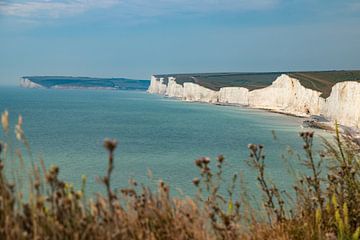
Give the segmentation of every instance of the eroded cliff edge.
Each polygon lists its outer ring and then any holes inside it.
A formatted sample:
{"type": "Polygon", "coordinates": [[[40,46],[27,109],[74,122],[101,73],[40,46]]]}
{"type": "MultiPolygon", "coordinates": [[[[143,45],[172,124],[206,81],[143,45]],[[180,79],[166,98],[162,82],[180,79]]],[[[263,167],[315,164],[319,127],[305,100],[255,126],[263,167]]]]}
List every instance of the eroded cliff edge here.
{"type": "Polygon", "coordinates": [[[312,115],[320,115],[333,122],[337,121],[339,124],[358,129],[360,129],[360,83],[356,81],[342,81],[333,85],[329,96],[325,98],[321,96],[322,92],[308,88],[302,85],[299,80],[287,74],[281,74],[269,86],[253,90],[243,87],[221,87],[218,91],[204,87],[194,82],[189,82],[177,83],[176,77],[160,77],[152,76],[148,92],[154,94],[158,94],[176,98],[186,101],[194,101],[210,103],[227,104],[241,105],[255,108],[266,109],[293,115],[304,117],[308,117],[312,115]]]}

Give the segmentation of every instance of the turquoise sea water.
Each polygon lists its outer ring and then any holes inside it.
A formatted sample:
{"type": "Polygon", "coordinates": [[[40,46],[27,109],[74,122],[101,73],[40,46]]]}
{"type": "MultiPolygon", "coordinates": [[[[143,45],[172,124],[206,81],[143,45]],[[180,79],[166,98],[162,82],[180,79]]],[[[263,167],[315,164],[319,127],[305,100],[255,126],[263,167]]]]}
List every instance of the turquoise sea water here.
{"type": "Polygon", "coordinates": [[[0,109],[10,111],[11,121],[15,122],[18,114],[22,114],[24,121],[24,128],[35,159],[43,158],[47,165],[56,164],[60,166],[61,178],[79,185],[82,174],[87,175],[89,180],[88,190],[98,192],[101,187],[94,178],[105,174],[107,157],[106,152],[102,147],[103,139],[107,137],[117,139],[119,144],[116,154],[115,168],[113,177],[115,186],[126,186],[130,177],[146,184],[152,184],[160,177],[186,193],[191,193],[195,190],[190,182],[198,173],[193,163],[195,159],[202,156],[207,156],[214,160],[220,153],[226,157],[227,165],[225,174],[229,176],[236,172],[242,171],[245,179],[251,186],[255,186],[256,176],[243,161],[248,157],[247,143],[264,143],[267,157],[268,172],[272,179],[284,187],[292,186],[285,165],[281,155],[285,153],[288,145],[301,153],[302,143],[298,136],[302,119],[294,117],[250,109],[235,107],[183,102],[141,92],[88,90],[52,90],[9,88],[0,88],[0,109]],[[153,181],[147,177],[148,168],[153,172],[153,181]],[[273,139],[272,129],[276,132],[277,140],[273,139]]]}

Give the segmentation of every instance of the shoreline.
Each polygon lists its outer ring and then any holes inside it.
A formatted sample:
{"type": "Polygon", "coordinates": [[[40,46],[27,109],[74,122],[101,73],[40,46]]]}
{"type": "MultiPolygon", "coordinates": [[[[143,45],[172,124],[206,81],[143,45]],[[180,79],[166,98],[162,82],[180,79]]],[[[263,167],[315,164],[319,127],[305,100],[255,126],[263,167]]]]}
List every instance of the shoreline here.
{"type": "Polygon", "coordinates": [[[301,125],[306,128],[315,128],[333,132],[338,127],[341,132],[354,136],[360,139],[360,112],[356,107],[360,99],[358,97],[360,90],[360,82],[348,81],[338,82],[332,86],[329,96],[325,98],[321,96],[322,92],[307,87],[302,85],[299,79],[294,78],[286,74],[281,74],[270,85],[257,89],[250,90],[244,87],[240,87],[236,86],[232,87],[226,86],[221,87],[217,90],[210,89],[193,82],[188,82],[180,83],[176,82],[176,77],[171,76],[161,77],[152,76],[149,88],[147,93],[155,94],[188,102],[196,102],[205,103],[223,106],[236,106],[244,108],[257,109],[269,112],[300,118],[303,122],[301,125]]]}
{"type": "MultiPolygon", "coordinates": [[[[265,112],[278,114],[297,118],[303,120],[302,124],[300,125],[302,128],[317,129],[323,130],[331,134],[335,133],[335,129],[334,125],[337,124],[327,120],[325,121],[316,121],[312,116],[296,115],[298,114],[273,109],[252,107],[248,105],[237,104],[227,103],[221,103],[217,102],[215,103],[211,102],[195,101],[183,100],[177,97],[170,97],[165,95],[155,94],[163,98],[170,99],[175,101],[179,101],[187,103],[197,103],[211,105],[220,106],[224,106],[237,107],[245,109],[258,110],[265,112]]],[[[340,132],[346,133],[351,135],[355,140],[360,141],[360,133],[359,129],[355,129],[350,127],[338,124],[340,132]]],[[[153,93],[145,92],[148,94],[152,94],[153,93]]],[[[321,117],[316,115],[314,117],[321,117]]]]}

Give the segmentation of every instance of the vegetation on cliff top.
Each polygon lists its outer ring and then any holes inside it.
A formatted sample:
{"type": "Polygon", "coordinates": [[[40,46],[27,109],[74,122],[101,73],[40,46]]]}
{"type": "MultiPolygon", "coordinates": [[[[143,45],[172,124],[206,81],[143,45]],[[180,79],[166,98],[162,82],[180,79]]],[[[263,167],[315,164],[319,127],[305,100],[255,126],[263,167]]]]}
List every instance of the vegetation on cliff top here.
{"type": "Polygon", "coordinates": [[[209,73],[187,74],[177,74],[155,75],[158,77],[175,77],[177,83],[182,84],[185,82],[192,82],[216,91],[223,87],[243,87],[251,90],[263,88],[270,85],[276,78],[282,74],[287,74],[291,77],[298,79],[303,86],[323,93],[321,96],[325,98],[329,96],[331,91],[332,86],[338,82],[347,81],[360,81],[360,71],[311,71],[305,72],[279,72],[257,73],[209,73]]]}
{"type": "Polygon", "coordinates": [[[58,76],[26,76],[22,79],[27,79],[46,88],[51,88],[55,86],[65,88],[108,88],[128,90],[147,90],[150,84],[150,80],[136,80],[124,78],[100,78],[80,77],[58,76]]]}
{"type": "MultiPolygon", "coordinates": [[[[264,154],[264,146],[257,144],[249,144],[249,166],[257,171],[257,176],[253,176],[262,191],[262,199],[253,199],[250,192],[240,186],[239,176],[235,174],[230,182],[223,180],[223,170],[226,166],[226,160],[220,155],[214,162],[205,157],[196,160],[195,165],[199,171],[199,176],[191,180],[198,193],[193,197],[179,198],[172,196],[170,186],[161,180],[157,191],[153,191],[148,187],[131,180],[128,189],[113,189],[112,174],[116,164],[115,154],[118,142],[108,139],[104,141],[104,147],[108,150],[107,169],[103,177],[98,177],[99,184],[104,185],[105,195],[99,194],[92,197],[86,196],[86,177],[82,176],[82,187],[76,190],[71,184],[59,179],[60,168],[56,166],[46,169],[43,163],[30,160],[32,173],[29,177],[29,193],[27,197],[22,194],[16,173],[14,177],[6,171],[9,165],[18,162],[23,165],[26,158],[19,148],[13,155],[7,142],[0,143],[0,239],[297,239],[358,240],[360,235],[360,144],[347,135],[342,135],[337,131],[333,141],[324,140],[322,152],[314,152],[313,147],[314,132],[299,133],[305,154],[298,159],[306,168],[294,180],[293,189],[279,189],[276,184],[269,180],[266,165],[267,160],[264,154]],[[222,195],[223,189],[228,194],[222,195]]],[[[23,143],[31,156],[29,144],[22,129],[23,121],[20,116],[15,129],[16,138],[23,143]]],[[[9,117],[6,111],[1,118],[5,139],[9,137],[9,117]]]]}

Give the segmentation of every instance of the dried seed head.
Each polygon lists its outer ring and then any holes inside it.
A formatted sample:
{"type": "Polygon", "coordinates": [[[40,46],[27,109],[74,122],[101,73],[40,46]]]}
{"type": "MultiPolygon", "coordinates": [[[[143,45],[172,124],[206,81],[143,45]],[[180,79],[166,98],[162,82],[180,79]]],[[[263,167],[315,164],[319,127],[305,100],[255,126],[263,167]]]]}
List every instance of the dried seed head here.
{"type": "Polygon", "coordinates": [[[208,157],[204,157],[202,160],[203,163],[205,164],[209,164],[210,163],[210,159],[208,157]]]}
{"type": "Polygon", "coordinates": [[[194,178],[193,181],[192,181],[195,186],[198,186],[200,182],[201,181],[197,178],[194,178]]]}
{"type": "Polygon", "coordinates": [[[57,175],[58,175],[59,171],[59,167],[55,165],[54,165],[52,166],[51,166],[50,170],[50,174],[57,175]]]}
{"type": "Polygon", "coordinates": [[[219,155],[217,158],[217,159],[219,163],[223,163],[225,159],[223,155],[219,155]]]}
{"type": "Polygon", "coordinates": [[[201,167],[202,165],[202,160],[201,159],[197,159],[196,161],[195,159],[195,164],[197,167],[201,167]]]}
{"type": "Polygon", "coordinates": [[[251,151],[256,152],[257,150],[257,145],[255,144],[248,144],[248,147],[251,151]]]}
{"type": "Polygon", "coordinates": [[[114,139],[105,139],[104,142],[104,147],[110,152],[112,152],[116,149],[117,145],[117,141],[114,139]]]}

